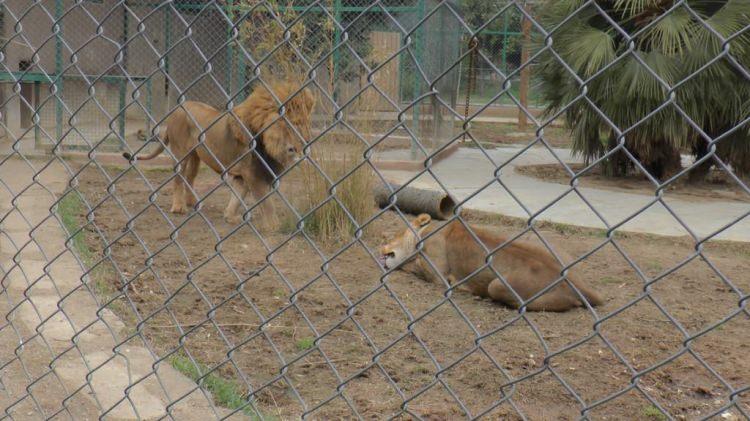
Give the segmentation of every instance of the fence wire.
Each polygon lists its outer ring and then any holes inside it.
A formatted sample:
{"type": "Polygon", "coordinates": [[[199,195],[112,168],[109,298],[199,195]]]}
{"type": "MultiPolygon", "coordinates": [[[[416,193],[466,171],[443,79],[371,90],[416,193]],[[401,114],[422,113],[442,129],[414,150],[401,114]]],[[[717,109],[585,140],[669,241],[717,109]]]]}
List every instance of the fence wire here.
{"type": "MultiPolygon", "coordinates": [[[[750,7],[746,1],[600,1],[508,2],[413,0],[250,1],[0,0],[0,107],[5,138],[0,163],[0,251],[1,259],[0,390],[4,419],[295,419],[299,418],[536,419],[750,419],[750,387],[747,241],[728,244],[716,240],[748,234],[747,150],[750,143],[750,7]],[[310,136],[293,165],[274,174],[267,193],[241,203],[241,220],[224,223],[221,212],[226,201],[245,197],[232,179],[243,160],[258,156],[264,128],[232,165],[194,181],[177,170],[192,164],[168,148],[155,166],[109,153],[113,146],[133,154],[147,152],[164,140],[158,131],[190,101],[206,102],[228,116],[254,90],[294,75],[317,99],[310,136]],[[521,239],[536,241],[561,267],[555,281],[513,310],[462,292],[470,277],[425,284],[380,263],[379,244],[409,226],[412,218],[397,206],[402,187],[421,186],[426,181],[458,202],[448,222],[468,227],[470,240],[482,244],[474,225],[483,218],[506,236],[497,246],[480,245],[485,263],[471,272],[489,270],[507,287],[507,274],[492,258],[521,239]],[[733,201],[713,214],[687,212],[670,190],[695,174],[717,174],[733,189],[733,201]],[[605,304],[558,313],[532,312],[527,306],[584,267],[584,281],[605,295],[605,304]],[[611,202],[637,196],[606,196],[584,187],[587,175],[600,169],[628,177],[638,173],[649,197],[640,204],[611,202]],[[564,187],[530,193],[537,185],[511,182],[519,160],[542,154],[563,173],[564,187]],[[679,240],[623,233],[656,209],[677,228],[679,240]],[[542,222],[573,201],[593,232],[542,222]],[[523,142],[507,148],[486,142],[492,133],[515,127],[519,112],[532,128],[522,132],[523,142]],[[179,216],[170,207],[172,187],[187,183],[198,201],[179,216]],[[576,167],[555,139],[561,121],[582,159],[576,167]],[[254,215],[269,202],[281,220],[276,230],[260,226],[254,215]],[[516,221],[469,211],[493,206],[503,197],[516,221]],[[374,184],[391,186],[387,205],[376,209],[369,194],[374,184]],[[340,222],[346,229],[329,231],[320,221],[340,222]],[[467,66],[475,49],[477,68],[467,66]]],[[[280,121],[296,125],[290,101],[276,101],[280,121]]],[[[197,135],[208,156],[209,127],[197,135]]],[[[412,253],[426,259],[427,236],[412,253]]]]}

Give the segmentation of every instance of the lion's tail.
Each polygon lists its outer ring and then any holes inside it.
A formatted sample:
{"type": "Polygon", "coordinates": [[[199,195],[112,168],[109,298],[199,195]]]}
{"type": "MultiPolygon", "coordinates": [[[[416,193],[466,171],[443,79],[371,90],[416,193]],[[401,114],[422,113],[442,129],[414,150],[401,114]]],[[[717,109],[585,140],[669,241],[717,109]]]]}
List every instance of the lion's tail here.
{"type": "Polygon", "coordinates": [[[165,129],[161,134],[162,142],[160,142],[158,146],[155,151],[154,151],[148,155],[144,156],[135,156],[127,152],[123,152],[122,156],[129,161],[142,160],[149,160],[154,158],[160,154],[165,150],[166,144],[168,146],[169,140],[165,129]]]}

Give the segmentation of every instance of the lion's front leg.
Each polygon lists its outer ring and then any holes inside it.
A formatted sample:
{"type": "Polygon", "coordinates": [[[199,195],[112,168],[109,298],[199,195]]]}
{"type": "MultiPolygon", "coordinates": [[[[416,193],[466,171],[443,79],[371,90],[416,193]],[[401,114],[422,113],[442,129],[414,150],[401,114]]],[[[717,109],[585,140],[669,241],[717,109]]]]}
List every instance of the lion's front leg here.
{"type": "Polygon", "coordinates": [[[232,177],[230,182],[234,192],[230,192],[230,199],[224,213],[224,218],[226,222],[236,225],[242,221],[242,216],[239,211],[241,199],[243,202],[249,191],[249,189],[247,185],[241,177],[232,177]]]}
{"type": "Polygon", "coordinates": [[[258,208],[260,212],[260,221],[259,225],[262,230],[273,230],[277,228],[279,224],[278,218],[275,212],[274,206],[272,205],[270,196],[266,197],[266,196],[271,189],[271,186],[262,179],[255,179],[250,182],[250,189],[256,201],[260,201],[258,208]]]}

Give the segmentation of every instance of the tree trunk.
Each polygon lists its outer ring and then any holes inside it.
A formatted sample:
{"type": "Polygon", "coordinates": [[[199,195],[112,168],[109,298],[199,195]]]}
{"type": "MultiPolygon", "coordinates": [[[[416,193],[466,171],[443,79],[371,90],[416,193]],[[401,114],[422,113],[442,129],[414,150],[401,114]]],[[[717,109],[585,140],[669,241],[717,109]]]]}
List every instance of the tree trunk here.
{"type": "MultiPolygon", "coordinates": [[[[436,219],[445,220],[452,216],[455,208],[455,202],[449,195],[441,191],[437,191],[418,189],[411,187],[406,187],[396,194],[396,201],[395,205],[403,212],[416,215],[422,213],[426,213],[436,219]]],[[[374,193],[375,201],[380,208],[384,208],[390,204],[389,198],[390,192],[388,188],[381,184],[377,184],[374,189],[374,193]]],[[[390,186],[394,191],[401,186],[391,184],[390,186]]]]}
{"type": "MultiPolygon", "coordinates": [[[[628,158],[620,150],[612,154],[606,161],[602,162],[602,170],[605,175],[609,177],[623,177],[627,175],[630,162],[628,158]]],[[[610,132],[608,139],[607,151],[613,150],[617,145],[617,141],[614,132],[610,132]]]]}
{"type": "MultiPolygon", "coordinates": [[[[708,175],[713,164],[712,159],[708,159],[690,170],[688,181],[691,183],[697,183],[705,180],[708,175]]],[[[695,140],[692,146],[692,153],[696,161],[704,157],[708,154],[708,146],[705,140],[701,138],[695,140]]]]}
{"type": "Polygon", "coordinates": [[[645,169],[656,179],[662,182],[677,173],[681,168],[681,158],[679,150],[669,145],[667,141],[660,138],[657,142],[658,148],[651,154],[649,162],[644,162],[645,169]]]}

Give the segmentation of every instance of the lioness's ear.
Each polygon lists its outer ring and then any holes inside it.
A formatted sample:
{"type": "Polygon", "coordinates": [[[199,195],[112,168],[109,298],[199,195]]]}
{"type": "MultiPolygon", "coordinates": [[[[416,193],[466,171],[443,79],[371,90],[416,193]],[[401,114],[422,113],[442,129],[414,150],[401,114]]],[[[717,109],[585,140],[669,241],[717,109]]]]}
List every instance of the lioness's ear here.
{"type": "Polygon", "coordinates": [[[419,214],[414,220],[412,224],[416,227],[423,227],[427,225],[431,222],[431,218],[430,215],[426,214],[419,214]]]}

